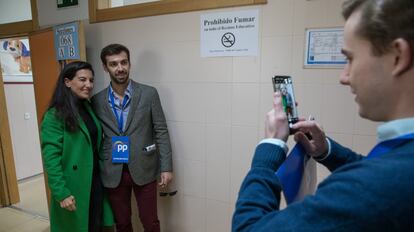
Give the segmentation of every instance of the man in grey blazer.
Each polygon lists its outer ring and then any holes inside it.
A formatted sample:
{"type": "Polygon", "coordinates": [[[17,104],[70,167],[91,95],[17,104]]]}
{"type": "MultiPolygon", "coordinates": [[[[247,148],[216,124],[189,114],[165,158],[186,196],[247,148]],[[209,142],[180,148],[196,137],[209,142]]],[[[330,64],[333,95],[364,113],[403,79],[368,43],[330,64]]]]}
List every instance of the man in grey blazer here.
{"type": "Polygon", "coordinates": [[[104,133],[103,148],[100,165],[102,182],[106,189],[115,217],[117,232],[132,231],[131,216],[131,192],[134,192],[140,216],[145,232],[160,232],[160,227],[157,212],[157,178],[160,172],[161,181],[159,185],[165,189],[172,179],[172,153],[167,125],[158,94],[156,89],[129,79],[130,63],[130,56],[129,51],[125,46],[118,44],[110,44],[101,50],[101,58],[104,69],[110,76],[111,82],[109,86],[95,95],[92,99],[92,104],[96,114],[101,120],[104,133]]]}

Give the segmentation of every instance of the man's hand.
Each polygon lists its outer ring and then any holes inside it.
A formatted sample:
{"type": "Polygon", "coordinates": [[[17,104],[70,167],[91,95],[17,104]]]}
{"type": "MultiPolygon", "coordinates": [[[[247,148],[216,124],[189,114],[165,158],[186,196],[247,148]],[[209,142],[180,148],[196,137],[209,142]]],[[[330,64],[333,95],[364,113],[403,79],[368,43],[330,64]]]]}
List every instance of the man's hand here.
{"type": "Polygon", "coordinates": [[[74,196],[73,197],[72,195],[68,197],[61,201],[60,204],[61,208],[63,208],[70,211],[75,211],[76,209],[76,204],[74,196]]]}
{"type": "Polygon", "coordinates": [[[161,182],[159,184],[162,188],[166,188],[168,185],[172,180],[173,176],[172,172],[162,172],[161,175],[161,182]]]}
{"type": "Polygon", "coordinates": [[[297,130],[294,136],[295,141],[301,144],[304,148],[307,153],[311,156],[317,158],[327,154],[328,150],[328,144],[326,140],[326,136],[322,128],[314,121],[311,121],[300,121],[293,125],[291,129],[297,130]],[[311,136],[304,135],[306,134],[311,136]]]}
{"type": "Polygon", "coordinates": [[[289,128],[288,123],[287,116],[283,109],[282,100],[282,98],[280,92],[279,92],[274,93],[273,109],[267,113],[266,117],[265,126],[265,137],[268,138],[274,138],[279,139],[285,142],[287,141],[289,134],[289,128]]]}

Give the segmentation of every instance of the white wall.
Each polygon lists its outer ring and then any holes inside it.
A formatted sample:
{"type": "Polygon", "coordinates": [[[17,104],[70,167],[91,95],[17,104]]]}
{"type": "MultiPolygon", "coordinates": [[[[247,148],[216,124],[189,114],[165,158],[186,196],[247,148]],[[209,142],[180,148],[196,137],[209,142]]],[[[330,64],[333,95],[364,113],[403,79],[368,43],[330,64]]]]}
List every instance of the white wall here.
{"type": "Polygon", "coordinates": [[[23,21],[26,20],[30,20],[32,19],[31,10],[31,5],[30,0],[0,0],[0,24],[23,21]]]}
{"type": "Polygon", "coordinates": [[[40,144],[38,130],[36,108],[34,94],[33,84],[6,84],[4,85],[6,100],[7,110],[11,134],[13,148],[13,152],[16,170],[17,179],[19,180],[39,174],[44,172],[43,171],[40,148],[40,144]]]}
{"type": "Polygon", "coordinates": [[[57,24],[61,24],[78,20],[83,20],[88,18],[88,0],[78,0],[78,5],[69,7],[61,8],[57,8],[57,0],[37,0],[38,15],[39,23],[39,27],[52,26],[57,24]]]}
{"type": "MultiPolygon", "coordinates": [[[[109,43],[123,43],[131,49],[132,74],[131,79],[155,86],[159,92],[168,123],[173,147],[175,178],[179,193],[173,198],[160,199],[160,214],[163,231],[182,232],[219,232],[230,231],[230,223],[235,201],[241,182],[248,170],[255,146],[263,136],[265,114],[271,107],[272,95],[271,77],[276,74],[293,75],[300,115],[305,116],[312,114],[324,127],[328,135],[359,152],[366,153],[375,142],[375,124],[359,118],[355,104],[348,88],[339,85],[338,81],[340,69],[303,69],[304,39],[305,28],[342,26],[343,22],[340,13],[341,0],[269,0],[266,5],[184,13],[92,24],[85,27],[88,59],[96,69],[96,92],[108,85],[109,79],[102,70],[99,58],[100,50],[109,43]],[[244,9],[260,9],[260,53],[258,57],[242,57],[200,58],[200,15],[209,12],[233,11],[244,9]]],[[[52,22],[56,12],[48,12],[44,20],[52,22]]],[[[319,167],[319,175],[322,179],[328,174],[325,168],[319,167]]]]}

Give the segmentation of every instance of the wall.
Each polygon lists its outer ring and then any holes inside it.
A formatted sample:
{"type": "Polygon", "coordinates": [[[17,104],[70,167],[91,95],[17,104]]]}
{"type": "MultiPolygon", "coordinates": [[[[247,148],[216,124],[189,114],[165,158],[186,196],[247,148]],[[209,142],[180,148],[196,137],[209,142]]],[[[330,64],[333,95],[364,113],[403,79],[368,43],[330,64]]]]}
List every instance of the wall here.
{"type": "Polygon", "coordinates": [[[17,179],[19,180],[39,174],[43,172],[37,121],[33,84],[6,84],[4,86],[6,98],[7,109],[13,146],[13,153],[15,162],[17,179]]]}
{"type": "MultiPolygon", "coordinates": [[[[305,117],[312,114],[325,129],[328,135],[361,153],[366,153],[375,143],[375,124],[359,118],[356,107],[348,87],[340,86],[338,82],[341,69],[303,69],[304,39],[305,28],[342,26],[343,22],[339,12],[342,0],[268,0],[268,5],[175,14],[86,25],[87,57],[96,69],[95,91],[99,91],[109,84],[109,78],[103,72],[99,59],[100,49],[107,44],[116,42],[124,44],[131,49],[132,72],[131,79],[157,87],[168,122],[173,148],[175,175],[175,180],[179,193],[173,198],[160,199],[160,215],[163,231],[182,232],[219,232],[230,231],[231,217],[240,184],[248,170],[255,146],[263,136],[265,113],[271,108],[272,98],[271,77],[276,74],[287,74],[293,76],[299,109],[299,113],[305,117]],[[204,13],[250,9],[260,9],[260,53],[258,57],[242,57],[200,58],[200,15],[204,13]]],[[[328,173],[324,167],[318,167],[319,178],[323,179],[328,173]]],[[[47,13],[48,20],[52,20],[54,12],[47,13]]]]}
{"type": "Polygon", "coordinates": [[[83,20],[88,18],[88,0],[78,0],[78,5],[59,9],[57,7],[57,0],[37,0],[38,15],[39,25],[41,27],[52,26],[57,24],[61,24],[78,20],[83,20]]]}
{"type": "Polygon", "coordinates": [[[32,18],[30,5],[30,0],[17,0],[9,1],[3,0],[1,1],[0,2],[0,24],[2,24],[27,20],[31,20],[32,18]]]}

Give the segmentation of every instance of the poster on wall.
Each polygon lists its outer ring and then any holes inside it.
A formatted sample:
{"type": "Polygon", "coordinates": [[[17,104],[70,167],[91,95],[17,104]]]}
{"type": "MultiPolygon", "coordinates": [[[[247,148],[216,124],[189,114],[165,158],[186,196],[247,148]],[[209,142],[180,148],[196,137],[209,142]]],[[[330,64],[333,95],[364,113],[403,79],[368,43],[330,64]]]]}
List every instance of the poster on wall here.
{"type": "Polygon", "coordinates": [[[259,11],[258,9],[244,11],[224,12],[201,15],[200,19],[201,37],[201,43],[200,47],[201,51],[201,57],[241,56],[258,56],[258,37],[259,15],[259,11]]]}
{"type": "Polygon", "coordinates": [[[346,58],[341,52],[343,44],[343,28],[322,28],[318,29],[306,29],[306,34],[305,62],[304,63],[305,67],[322,67],[333,68],[337,67],[339,68],[343,67],[346,63],[346,58]]]}
{"type": "Polygon", "coordinates": [[[56,60],[61,60],[80,59],[79,42],[78,35],[79,31],[78,22],[71,23],[60,25],[54,27],[54,36],[56,56],[56,60]]]}
{"type": "Polygon", "coordinates": [[[32,73],[29,42],[27,38],[10,38],[0,40],[0,66],[4,82],[33,82],[32,73]]]}

